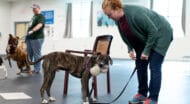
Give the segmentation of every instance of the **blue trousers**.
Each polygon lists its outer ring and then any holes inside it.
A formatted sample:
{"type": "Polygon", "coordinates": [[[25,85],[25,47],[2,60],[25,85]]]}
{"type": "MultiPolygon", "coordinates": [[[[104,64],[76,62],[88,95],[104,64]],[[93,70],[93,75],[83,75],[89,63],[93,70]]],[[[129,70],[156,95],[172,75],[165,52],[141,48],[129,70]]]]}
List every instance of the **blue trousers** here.
{"type": "MultiPolygon", "coordinates": [[[[27,52],[31,61],[35,61],[41,57],[41,51],[44,40],[45,39],[36,39],[34,40],[28,39],[26,40],[27,48],[27,52]]],[[[41,62],[40,62],[34,65],[34,71],[40,71],[41,67],[41,62]]]]}
{"type": "Polygon", "coordinates": [[[136,62],[137,74],[139,87],[138,85],[138,93],[139,93],[147,97],[147,93],[149,92],[149,98],[155,101],[158,101],[159,91],[160,93],[162,74],[161,69],[164,58],[165,57],[156,52],[152,50],[149,56],[149,60],[142,60],[140,59],[141,53],[141,52],[136,51],[137,58],[136,62]],[[150,81],[148,86],[148,66],[149,64],[150,74],[150,81]]]}

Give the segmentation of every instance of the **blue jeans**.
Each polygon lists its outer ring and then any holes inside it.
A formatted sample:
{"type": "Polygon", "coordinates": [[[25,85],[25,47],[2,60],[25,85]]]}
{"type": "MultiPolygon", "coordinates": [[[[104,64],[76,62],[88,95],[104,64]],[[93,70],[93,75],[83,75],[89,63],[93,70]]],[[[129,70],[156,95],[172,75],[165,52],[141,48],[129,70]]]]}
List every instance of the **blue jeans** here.
{"type": "Polygon", "coordinates": [[[138,84],[139,84],[138,89],[138,93],[143,94],[141,95],[147,96],[148,90],[149,92],[149,98],[155,101],[158,101],[159,91],[160,93],[162,74],[161,69],[164,58],[165,57],[156,52],[152,50],[149,56],[149,60],[142,60],[140,59],[141,53],[141,52],[136,51],[137,56],[136,65],[137,70],[138,84]],[[148,70],[148,65],[149,63],[150,73],[150,82],[148,87],[148,73],[147,68],[148,70]]]}
{"type": "MultiPolygon", "coordinates": [[[[44,41],[44,39],[37,39],[33,40],[29,39],[26,39],[27,48],[27,52],[31,61],[35,61],[39,59],[40,57],[41,59],[41,53],[42,45],[44,41]]],[[[41,62],[40,62],[34,65],[34,71],[40,71],[41,67],[41,62]]]]}

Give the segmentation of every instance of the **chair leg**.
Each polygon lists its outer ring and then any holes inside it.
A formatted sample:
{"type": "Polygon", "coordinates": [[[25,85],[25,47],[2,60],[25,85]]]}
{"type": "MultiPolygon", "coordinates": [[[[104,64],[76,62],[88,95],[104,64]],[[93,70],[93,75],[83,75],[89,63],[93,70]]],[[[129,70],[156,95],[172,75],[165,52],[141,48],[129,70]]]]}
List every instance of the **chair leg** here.
{"type": "Polygon", "coordinates": [[[97,97],[97,78],[95,77],[93,77],[94,85],[94,97],[97,97]]]}
{"type": "Polygon", "coordinates": [[[108,68],[107,77],[107,92],[109,95],[111,91],[110,86],[110,72],[108,68]]]}
{"type": "Polygon", "coordinates": [[[68,86],[69,76],[69,72],[65,71],[64,86],[64,89],[63,94],[66,95],[67,95],[68,90],[68,86]]]}

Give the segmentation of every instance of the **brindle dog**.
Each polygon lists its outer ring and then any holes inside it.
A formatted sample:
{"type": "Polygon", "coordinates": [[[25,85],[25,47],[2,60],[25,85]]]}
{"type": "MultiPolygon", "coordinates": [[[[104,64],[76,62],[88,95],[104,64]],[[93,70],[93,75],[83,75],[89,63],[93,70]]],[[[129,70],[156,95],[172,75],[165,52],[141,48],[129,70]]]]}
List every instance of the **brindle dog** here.
{"type": "Polygon", "coordinates": [[[26,66],[27,70],[28,70],[30,75],[32,75],[32,71],[30,66],[27,62],[26,60],[28,56],[27,52],[18,46],[18,43],[19,37],[11,35],[10,33],[9,35],[8,44],[6,50],[7,56],[6,54],[6,59],[8,59],[10,67],[11,65],[12,67],[11,63],[10,59],[11,59],[17,62],[17,65],[20,70],[20,72],[16,74],[20,75],[23,71],[23,67],[26,66]]]}
{"type": "Polygon", "coordinates": [[[32,65],[39,62],[39,61],[43,60],[43,64],[42,65],[44,73],[44,80],[40,90],[41,94],[42,102],[43,104],[47,104],[48,102],[44,97],[44,92],[46,91],[49,98],[49,101],[53,101],[55,100],[52,96],[51,98],[50,89],[51,87],[57,70],[63,70],[67,71],[72,75],[78,78],[81,78],[82,89],[83,99],[83,104],[88,104],[87,98],[89,93],[89,88],[88,86],[90,77],[92,76],[91,71],[91,69],[98,69],[99,67],[100,72],[106,72],[107,69],[109,64],[112,64],[112,61],[110,57],[111,56],[98,54],[91,56],[93,57],[85,57],[73,55],[68,53],[60,52],[53,52],[44,56],[35,62],[30,62],[29,59],[27,59],[30,64],[32,65]]]}

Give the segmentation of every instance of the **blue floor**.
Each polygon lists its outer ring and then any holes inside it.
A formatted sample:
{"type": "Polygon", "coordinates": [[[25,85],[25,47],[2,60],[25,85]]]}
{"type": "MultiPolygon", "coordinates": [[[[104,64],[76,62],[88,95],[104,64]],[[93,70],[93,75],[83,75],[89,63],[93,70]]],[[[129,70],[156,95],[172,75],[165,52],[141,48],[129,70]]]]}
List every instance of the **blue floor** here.
{"type": "MultiPolygon", "coordinates": [[[[158,104],[190,104],[190,96],[188,95],[190,91],[190,62],[174,61],[166,61],[163,65],[162,87],[161,90],[158,104]]],[[[26,74],[22,77],[17,76],[18,69],[15,63],[13,61],[13,68],[9,68],[7,61],[5,61],[5,65],[7,66],[8,70],[8,79],[4,80],[0,79],[0,93],[9,92],[23,92],[32,97],[32,99],[26,100],[6,100],[0,97],[0,104],[40,104],[41,100],[40,98],[40,94],[39,90],[43,79],[43,73],[37,75],[29,76],[26,74]]],[[[103,102],[108,102],[115,98],[121,91],[133,70],[134,66],[134,61],[128,60],[117,60],[115,59],[113,64],[110,68],[111,78],[111,94],[108,95],[106,91],[106,75],[102,74],[103,75],[98,76],[98,101],[103,102]]],[[[67,96],[63,96],[63,88],[64,72],[62,71],[58,71],[51,90],[52,96],[56,98],[56,101],[49,104],[82,104],[81,91],[80,79],[75,78],[70,76],[68,94],[67,96]]],[[[136,75],[135,75],[127,88],[124,93],[114,104],[127,104],[129,99],[136,93],[137,89],[137,79],[136,75]]]]}

